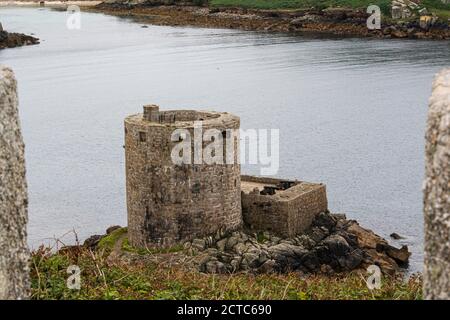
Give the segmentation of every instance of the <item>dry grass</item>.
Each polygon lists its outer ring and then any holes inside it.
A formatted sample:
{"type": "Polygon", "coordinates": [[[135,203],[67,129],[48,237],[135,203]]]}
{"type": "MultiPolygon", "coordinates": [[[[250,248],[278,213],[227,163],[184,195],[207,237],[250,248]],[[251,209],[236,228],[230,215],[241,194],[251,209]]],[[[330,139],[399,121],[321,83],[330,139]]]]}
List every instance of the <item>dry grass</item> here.
{"type": "Polygon", "coordinates": [[[78,247],[53,255],[50,249],[41,248],[32,254],[32,299],[213,299],[295,299],[299,300],[316,299],[421,299],[421,278],[412,278],[407,281],[391,279],[383,279],[382,289],[372,291],[368,289],[362,276],[357,274],[335,277],[312,276],[307,278],[302,278],[296,273],[287,274],[255,275],[246,274],[218,275],[205,274],[186,270],[183,266],[163,267],[153,264],[137,263],[133,264],[115,263],[108,263],[104,251],[94,252],[84,248],[78,247]],[[68,276],[67,267],[71,265],[78,265],[81,270],[81,290],[69,290],[66,285],[68,276]]]}

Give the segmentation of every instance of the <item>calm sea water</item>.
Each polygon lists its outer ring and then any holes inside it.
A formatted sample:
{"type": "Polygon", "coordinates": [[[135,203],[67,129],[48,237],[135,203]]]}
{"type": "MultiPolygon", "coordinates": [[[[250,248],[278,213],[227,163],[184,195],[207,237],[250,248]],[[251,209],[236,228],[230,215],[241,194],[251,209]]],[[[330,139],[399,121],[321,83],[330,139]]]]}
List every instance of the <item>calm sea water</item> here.
{"type": "MultiPolygon", "coordinates": [[[[143,28],[137,23],[105,15],[82,13],[82,30],[67,30],[65,13],[35,8],[0,8],[0,20],[8,31],[36,34],[42,41],[41,45],[0,51],[0,63],[13,67],[19,82],[20,110],[26,147],[30,202],[29,242],[34,247],[56,236],[69,243],[74,241],[73,234],[62,236],[73,228],[81,240],[89,235],[102,232],[112,224],[126,225],[123,135],[123,120],[126,115],[139,112],[144,104],[155,103],[164,108],[193,108],[232,112],[240,116],[243,128],[280,128],[280,168],[278,176],[327,183],[330,210],[344,213],[385,237],[394,231],[407,238],[394,244],[408,244],[413,251],[411,271],[421,271],[423,231],[421,186],[424,170],[424,133],[428,100],[433,74],[450,63],[450,43],[446,42],[351,39],[330,39],[228,30],[151,26],[143,28]]],[[[246,173],[259,173],[259,167],[244,167],[246,173]]]]}

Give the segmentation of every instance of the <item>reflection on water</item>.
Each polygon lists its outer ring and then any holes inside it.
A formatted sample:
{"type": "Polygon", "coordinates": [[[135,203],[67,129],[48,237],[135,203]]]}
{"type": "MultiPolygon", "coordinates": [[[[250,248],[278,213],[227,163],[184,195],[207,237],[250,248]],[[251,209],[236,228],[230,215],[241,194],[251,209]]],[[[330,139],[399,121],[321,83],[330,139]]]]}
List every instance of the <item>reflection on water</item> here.
{"type": "MultiPolygon", "coordinates": [[[[41,45],[0,51],[0,62],[13,67],[19,80],[22,124],[25,138],[30,194],[30,242],[34,247],[48,237],[59,236],[74,227],[80,238],[101,232],[111,224],[126,225],[123,143],[123,120],[126,115],[139,112],[143,104],[158,103],[163,108],[193,108],[232,112],[240,116],[243,128],[280,128],[280,176],[327,183],[331,211],[343,212],[384,236],[396,232],[407,237],[401,241],[413,247],[412,270],[421,270],[422,246],[421,182],[423,175],[424,133],[427,105],[433,74],[450,62],[449,42],[348,39],[327,39],[225,30],[150,26],[144,29],[138,24],[105,15],[82,13],[82,30],[66,30],[66,13],[45,9],[1,8],[0,19],[9,31],[35,33],[42,41],[41,45]]],[[[259,173],[258,167],[243,167],[245,173],[259,173]]]]}

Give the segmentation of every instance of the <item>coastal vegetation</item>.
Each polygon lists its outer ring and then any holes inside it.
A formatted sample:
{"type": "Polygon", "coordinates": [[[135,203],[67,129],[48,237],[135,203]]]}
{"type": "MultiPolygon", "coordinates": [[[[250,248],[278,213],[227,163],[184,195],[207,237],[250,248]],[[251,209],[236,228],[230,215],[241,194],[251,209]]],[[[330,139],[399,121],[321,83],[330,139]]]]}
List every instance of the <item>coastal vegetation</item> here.
{"type": "MultiPolygon", "coordinates": [[[[343,8],[364,9],[371,5],[378,5],[381,9],[383,14],[388,15],[390,14],[391,0],[210,0],[210,5],[214,7],[237,7],[257,9],[268,9],[272,10],[281,9],[316,9],[335,8],[339,7],[343,8]]],[[[450,17],[450,3],[444,3],[440,0],[421,0],[421,5],[427,8],[429,12],[434,13],[441,17],[450,17]]]]}
{"type": "MultiPolygon", "coordinates": [[[[86,240],[83,245],[76,245],[53,250],[48,247],[41,247],[32,253],[31,266],[32,299],[195,299],[279,299],[302,300],[331,299],[381,299],[414,300],[422,299],[422,279],[420,275],[405,277],[403,273],[381,276],[381,288],[372,290],[366,285],[370,275],[363,269],[339,273],[322,273],[306,274],[299,271],[261,273],[249,272],[237,272],[215,273],[201,272],[192,264],[192,260],[185,254],[183,245],[160,249],[133,248],[127,240],[127,228],[113,227],[107,230],[107,234],[102,236],[93,236],[86,240]],[[67,284],[70,274],[67,269],[71,266],[78,266],[80,271],[80,290],[69,289],[67,284]]],[[[258,241],[267,242],[266,237],[258,236],[258,241]]],[[[200,253],[195,256],[203,257],[200,253]]]]}
{"type": "Polygon", "coordinates": [[[210,3],[213,6],[229,6],[264,9],[308,9],[312,8],[321,9],[331,7],[366,8],[372,4],[376,4],[381,7],[390,5],[391,1],[387,0],[312,0],[211,0],[210,3]]]}
{"type": "Polygon", "coordinates": [[[283,299],[304,300],[327,299],[382,299],[415,300],[422,299],[422,279],[416,276],[406,279],[384,277],[380,289],[369,290],[366,284],[365,275],[355,273],[331,277],[314,275],[305,277],[300,276],[296,273],[255,275],[242,273],[224,275],[208,274],[187,270],[181,265],[166,266],[162,267],[156,262],[149,264],[114,263],[107,259],[107,250],[91,250],[80,245],[71,249],[54,253],[48,248],[43,247],[32,253],[31,277],[32,281],[32,299],[188,299],[283,299]],[[72,265],[78,265],[81,270],[81,290],[72,290],[67,288],[67,268],[72,265]]]}
{"type": "Polygon", "coordinates": [[[391,10],[392,4],[390,0],[244,0],[227,0],[191,1],[195,6],[158,6],[152,2],[160,0],[148,0],[146,4],[137,6],[121,0],[112,0],[112,2],[103,3],[90,10],[134,19],[139,22],[160,25],[192,26],[212,28],[223,28],[270,32],[301,33],[308,32],[341,36],[373,37],[378,38],[429,39],[443,40],[450,39],[450,30],[447,22],[450,17],[450,4],[445,4],[439,0],[422,0],[419,5],[410,3],[406,4],[405,0],[398,0],[403,9],[395,8],[393,17],[391,10]],[[375,30],[367,28],[367,20],[369,15],[366,11],[369,5],[378,5],[382,13],[381,28],[375,30]]]}

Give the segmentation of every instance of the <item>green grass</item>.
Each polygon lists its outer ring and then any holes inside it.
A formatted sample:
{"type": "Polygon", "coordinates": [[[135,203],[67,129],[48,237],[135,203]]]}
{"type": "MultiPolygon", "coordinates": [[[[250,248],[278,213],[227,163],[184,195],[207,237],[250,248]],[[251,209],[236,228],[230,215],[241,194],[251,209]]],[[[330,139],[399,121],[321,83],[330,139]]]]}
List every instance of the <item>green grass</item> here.
{"type": "MultiPolygon", "coordinates": [[[[390,0],[210,0],[210,6],[227,7],[238,7],[258,9],[304,9],[311,8],[322,9],[332,7],[355,8],[365,9],[370,5],[378,5],[385,15],[390,15],[390,0]]],[[[438,0],[423,0],[422,5],[426,7],[431,12],[433,12],[442,18],[447,19],[450,17],[450,4],[445,4],[438,0]]]]}
{"type": "Polygon", "coordinates": [[[32,254],[31,276],[32,280],[32,299],[169,299],[293,299],[298,300],[321,299],[422,299],[421,279],[412,277],[409,281],[384,278],[381,289],[372,291],[368,289],[362,276],[357,274],[333,277],[313,276],[303,279],[294,273],[290,274],[252,275],[246,274],[218,275],[204,274],[176,265],[169,267],[146,263],[109,263],[103,250],[93,252],[83,248],[74,248],[63,253],[53,254],[50,249],[41,248],[32,254]],[[81,290],[71,290],[67,288],[66,283],[68,276],[66,268],[71,265],[78,265],[81,270],[81,290]]]}
{"type": "Polygon", "coordinates": [[[422,5],[428,9],[431,12],[435,14],[442,19],[446,20],[450,19],[450,4],[445,4],[443,3],[439,0],[422,0],[422,5]]]}
{"type": "Polygon", "coordinates": [[[431,9],[430,11],[435,14],[440,18],[446,20],[444,21],[449,21],[450,19],[450,10],[436,9],[431,9]]]}
{"type": "Polygon", "coordinates": [[[112,250],[115,244],[118,240],[121,237],[126,234],[127,230],[127,228],[120,228],[115,230],[110,234],[106,236],[101,239],[98,245],[99,248],[108,251],[112,250]]]}
{"type": "Polygon", "coordinates": [[[259,232],[256,234],[256,238],[258,242],[259,243],[263,243],[267,241],[268,240],[265,235],[264,232],[259,232]]]}
{"type": "Polygon", "coordinates": [[[140,255],[150,254],[163,253],[173,253],[178,252],[183,250],[183,245],[177,245],[172,247],[159,249],[143,248],[136,248],[132,247],[129,243],[128,238],[124,238],[122,245],[122,250],[127,252],[136,253],[140,255]]]}
{"type": "Polygon", "coordinates": [[[126,235],[127,231],[127,228],[121,228],[116,230],[115,230],[101,239],[98,245],[98,249],[105,251],[105,253],[109,253],[113,250],[115,245],[120,238],[123,238],[122,243],[120,249],[124,251],[138,254],[143,255],[147,254],[164,253],[171,253],[178,252],[183,250],[183,245],[178,245],[171,247],[162,249],[140,248],[135,248],[130,245],[128,239],[126,235]]]}
{"type": "Polygon", "coordinates": [[[445,4],[440,0],[422,0],[421,4],[425,7],[430,8],[432,8],[444,10],[450,10],[450,3],[445,4]]]}
{"type": "Polygon", "coordinates": [[[392,2],[388,0],[210,0],[210,5],[215,6],[229,6],[264,9],[292,9],[319,8],[336,7],[359,8],[366,8],[372,4],[376,4],[382,7],[392,2]]]}

